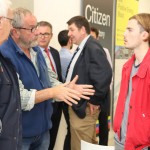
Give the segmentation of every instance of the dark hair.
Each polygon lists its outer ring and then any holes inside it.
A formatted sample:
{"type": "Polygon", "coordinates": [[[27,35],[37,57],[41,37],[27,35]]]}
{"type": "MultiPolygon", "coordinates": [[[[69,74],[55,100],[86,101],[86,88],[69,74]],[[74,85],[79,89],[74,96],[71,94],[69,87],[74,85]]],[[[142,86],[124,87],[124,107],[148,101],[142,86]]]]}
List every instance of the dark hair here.
{"type": "Polygon", "coordinates": [[[66,46],[69,40],[68,31],[69,30],[63,30],[59,32],[58,37],[58,41],[61,46],[66,46]]]}
{"type": "Polygon", "coordinates": [[[52,31],[52,26],[49,22],[45,21],[41,21],[37,23],[37,26],[48,26],[52,31]]]}
{"type": "Polygon", "coordinates": [[[96,38],[98,38],[99,34],[98,29],[94,27],[91,27],[91,31],[95,33],[96,34],[96,38]]]}
{"type": "Polygon", "coordinates": [[[69,25],[70,25],[74,23],[77,27],[79,29],[80,29],[84,26],[87,34],[90,34],[90,27],[89,23],[85,17],[83,16],[76,16],[72,18],[66,23],[69,25]]]}

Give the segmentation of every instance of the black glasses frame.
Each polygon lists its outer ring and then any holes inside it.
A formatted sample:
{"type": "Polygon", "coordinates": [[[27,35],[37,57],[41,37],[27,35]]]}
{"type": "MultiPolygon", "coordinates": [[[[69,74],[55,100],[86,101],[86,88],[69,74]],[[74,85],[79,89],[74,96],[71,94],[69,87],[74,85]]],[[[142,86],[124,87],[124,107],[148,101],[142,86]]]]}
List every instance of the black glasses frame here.
{"type": "Polygon", "coordinates": [[[38,37],[42,38],[40,37],[45,37],[46,38],[50,36],[52,34],[47,32],[45,33],[40,33],[39,32],[38,37]]]}
{"type": "Polygon", "coordinates": [[[28,29],[30,28],[18,27],[14,27],[15,29],[19,29],[28,30],[32,33],[34,33],[36,31],[37,27],[37,26],[32,28],[28,29]]]}
{"type": "Polygon", "coordinates": [[[4,18],[8,20],[9,20],[10,24],[12,25],[13,22],[15,22],[15,20],[11,18],[2,16],[1,18],[0,16],[0,19],[4,18]]]}

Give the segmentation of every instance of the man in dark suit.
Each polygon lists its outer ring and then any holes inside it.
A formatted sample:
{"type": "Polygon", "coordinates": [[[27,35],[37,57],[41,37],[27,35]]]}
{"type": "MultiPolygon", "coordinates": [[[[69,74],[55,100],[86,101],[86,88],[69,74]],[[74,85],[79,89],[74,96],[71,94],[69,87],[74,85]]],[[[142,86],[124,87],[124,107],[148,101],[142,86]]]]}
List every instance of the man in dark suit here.
{"type": "Polygon", "coordinates": [[[66,79],[66,81],[70,81],[75,75],[79,75],[78,85],[79,84],[91,84],[93,85],[95,90],[95,95],[91,96],[89,101],[86,101],[83,99],[76,105],[69,107],[70,126],[71,132],[71,150],[77,150],[81,149],[81,140],[84,140],[90,143],[97,143],[96,137],[95,124],[95,123],[98,118],[99,112],[100,112],[99,108],[100,106],[101,108],[104,103],[106,96],[109,91],[109,87],[111,82],[112,74],[112,70],[108,61],[107,60],[105,53],[102,47],[97,40],[90,36],[90,27],[88,22],[86,18],[82,16],[76,16],[72,18],[67,22],[69,31],[68,34],[72,40],[74,44],[77,44],[78,46],[76,53],[73,57],[73,58],[68,69],[68,73],[66,79]]]}
{"type": "MultiPolygon", "coordinates": [[[[48,46],[50,42],[53,35],[52,30],[52,26],[49,22],[43,21],[42,21],[38,23],[38,29],[39,33],[38,40],[38,44],[43,52],[43,49],[46,53],[48,57],[50,62],[50,67],[51,65],[52,69],[56,74],[59,81],[62,82],[61,67],[59,52],[54,48],[50,46],[48,46]]],[[[60,122],[62,111],[62,102],[54,102],[53,105],[53,114],[51,119],[53,124],[53,125],[50,131],[50,143],[49,150],[53,150],[55,143],[57,135],[60,122]]]]}

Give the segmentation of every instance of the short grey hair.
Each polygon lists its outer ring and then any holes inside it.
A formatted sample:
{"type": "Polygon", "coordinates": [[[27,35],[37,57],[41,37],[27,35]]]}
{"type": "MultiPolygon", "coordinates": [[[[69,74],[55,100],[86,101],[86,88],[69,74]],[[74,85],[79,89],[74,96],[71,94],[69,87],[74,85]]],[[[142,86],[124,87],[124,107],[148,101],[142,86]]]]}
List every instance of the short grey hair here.
{"type": "Polygon", "coordinates": [[[0,0],[0,16],[2,16],[6,17],[8,12],[9,7],[10,9],[11,1],[9,0],[0,0]]]}
{"type": "Polygon", "coordinates": [[[13,14],[14,16],[13,17],[14,21],[12,25],[14,27],[22,27],[24,23],[24,17],[29,14],[33,15],[31,14],[33,13],[29,10],[24,8],[16,8],[15,10],[14,8],[13,14]]]}

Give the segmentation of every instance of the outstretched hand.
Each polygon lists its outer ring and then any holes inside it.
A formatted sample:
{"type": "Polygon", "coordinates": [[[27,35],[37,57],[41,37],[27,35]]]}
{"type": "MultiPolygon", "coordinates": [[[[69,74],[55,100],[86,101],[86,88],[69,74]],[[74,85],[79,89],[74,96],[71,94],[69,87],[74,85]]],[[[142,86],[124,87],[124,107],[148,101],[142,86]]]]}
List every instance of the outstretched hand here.
{"type": "Polygon", "coordinates": [[[84,99],[89,100],[90,98],[90,96],[94,95],[95,91],[96,90],[94,90],[92,85],[80,84],[76,84],[76,83],[78,79],[78,75],[76,75],[72,81],[68,84],[68,87],[75,90],[79,92],[79,97],[84,99]]]}
{"type": "Polygon", "coordinates": [[[64,83],[64,84],[59,85],[53,88],[53,92],[54,92],[53,98],[58,99],[65,102],[66,103],[71,106],[72,106],[72,103],[77,104],[78,102],[76,101],[80,100],[80,95],[79,97],[80,93],[78,91],[71,89],[67,87],[68,83],[64,83]]]}

